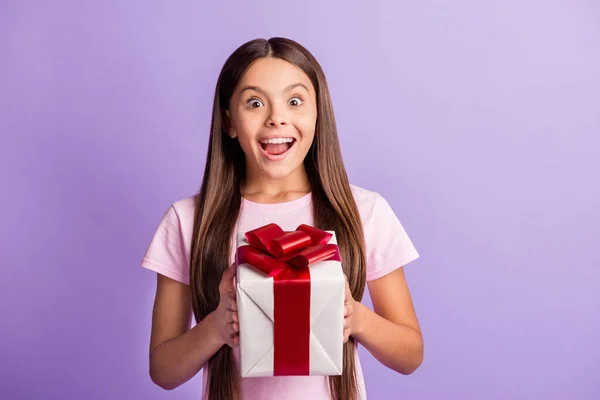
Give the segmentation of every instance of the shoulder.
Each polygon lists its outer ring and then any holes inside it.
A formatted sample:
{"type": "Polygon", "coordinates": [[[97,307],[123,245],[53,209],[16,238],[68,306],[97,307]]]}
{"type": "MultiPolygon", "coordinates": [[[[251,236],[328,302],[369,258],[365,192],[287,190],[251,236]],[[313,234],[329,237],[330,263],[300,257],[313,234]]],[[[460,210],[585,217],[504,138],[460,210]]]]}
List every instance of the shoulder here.
{"type": "Polygon", "coordinates": [[[166,210],[160,224],[173,230],[180,231],[189,231],[193,228],[193,224],[195,212],[195,200],[196,196],[186,196],[188,197],[183,197],[176,200],[171,203],[166,210]]]}
{"type": "Polygon", "coordinates": [[[141,265],[146,268],[183,283],[189,284],[189,253],[193,227],[195,204],[195,196],[189,196],[178,200],[172,203],[165,212],[150,242],[142,260],[141,265]]]}
{"type": "Polygon", "coordinates": [[[419,255],[407,233],[392,207],[384,197],[377,192],[354,185],[350,185],[360,214],[363,227],[367,257],[367,280],[376,279],[416,259],[419,255]]]}
{"type": "Polygon", "coordinates": [[[377,192],[352,184],[350,184],[351,190],[362,220],[363,224],[368,224],[381,212],[382,206],[387,206],[387,201],[377,192]]]}
{"type": "Polygon", "coordinates": [[[196,195],[191,195],[179,199],[173,202],[170,208],[180,221],[185,222],[191,221],[193,222],[195,211],[196,195]]]}
{"type": "Polygon", "coordinates": [[[378,196],[380,196],[378,192],[375,192],[365,188],[352,184],[349,185],[353,193],[355,200],[357,204],[364,204],[373,203],[378,196]]]}
{"type": "Polygon", "coordinates": [[[193,195],[180,198],[172,203],[165,212],[159,228],[170,233],[170,236],[184,242],[183,246],[188,248],[192,237],[195,214],[195,202],[196,196],[193,195]]]}
{"type": "Polygon", "coordinates": [[[386,198],[383,197],[380,193],[351,184],[351,189],[360,214],[363,225],[367,234],[369,230],[378,229],[382,225],[391,225],[389,224],[401,225],[394,210],[386,198]]]}

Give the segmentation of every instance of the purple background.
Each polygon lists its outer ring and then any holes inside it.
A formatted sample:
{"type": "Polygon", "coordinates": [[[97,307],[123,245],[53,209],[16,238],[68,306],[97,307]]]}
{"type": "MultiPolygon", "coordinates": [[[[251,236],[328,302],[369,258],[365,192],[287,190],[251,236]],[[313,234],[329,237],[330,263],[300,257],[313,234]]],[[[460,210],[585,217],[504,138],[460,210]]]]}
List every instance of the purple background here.
{"type": "Polygon", "coordinates": [[[600,399],[600,274],[599,239],[600,29],[600,5],[595,1],[498,1],[342,2],[268,2],[68,1],[36,2],[19,0],[0,4],[0,180],[1,186],[0,397],[7,399],[199,399],[200,375],[171,393],[154,386],[148,376],[148,345],[156,275],[137,266],[153,232],[169,204],[198,190],[204,163],[214,84],[224,59],[240,44],[256,37],[287,36],[305,44],[321,62],[330,83],[347,170],[353,183],[381,193],[390,202],[423,257],[406,269],[426,344],[425,362],[413,376],[405,377],[388,370],[361,348],[370,399],[600,399]]]}

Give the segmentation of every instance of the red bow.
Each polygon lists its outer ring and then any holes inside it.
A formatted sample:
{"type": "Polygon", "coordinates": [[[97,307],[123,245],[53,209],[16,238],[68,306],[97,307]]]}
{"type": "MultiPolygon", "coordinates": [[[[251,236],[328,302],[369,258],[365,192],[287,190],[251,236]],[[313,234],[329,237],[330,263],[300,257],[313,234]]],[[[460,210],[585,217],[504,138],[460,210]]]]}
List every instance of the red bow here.
{"type": "Polygon", "coordinates": [[[269,276],[273,277],[290,266],[297,267],[306,267],[316,262],[334,258],[339,261],[338,248],[336,244],[327,244],[331,238],[332,234],[310,226],[302,224],[294,232],[285,232],[276,224],[272,223],[250,231],[244,235],[250,246],[241,246],[238,250],[238,263],[247,263],[269,276]]]}
{"type": "Polygon", "coordinates": [[[337,245],[328,243],[333,234],[302,224],[294,232],[285,232],[277,225],[273,223],[247,232],[244,236],[250,245],[240,246],[237,251],[237,264],[246,263],[274,279],[274,375],[310,375],[310,270],[308,266],[319,261],[330,260],[341,261],[337,245]]]}

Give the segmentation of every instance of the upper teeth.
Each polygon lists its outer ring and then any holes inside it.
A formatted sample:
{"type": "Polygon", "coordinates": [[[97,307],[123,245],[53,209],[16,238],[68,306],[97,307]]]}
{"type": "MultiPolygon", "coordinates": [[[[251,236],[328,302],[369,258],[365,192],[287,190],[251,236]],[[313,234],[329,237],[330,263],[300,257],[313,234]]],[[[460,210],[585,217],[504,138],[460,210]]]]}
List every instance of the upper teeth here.
{"type": "Polygon", "coordinates": [[[269,139],[261,140],[261,143],[266,144],[275,144],[290,143],[295,139],[291,138],[272,138],[274,139],[269,139]]]}

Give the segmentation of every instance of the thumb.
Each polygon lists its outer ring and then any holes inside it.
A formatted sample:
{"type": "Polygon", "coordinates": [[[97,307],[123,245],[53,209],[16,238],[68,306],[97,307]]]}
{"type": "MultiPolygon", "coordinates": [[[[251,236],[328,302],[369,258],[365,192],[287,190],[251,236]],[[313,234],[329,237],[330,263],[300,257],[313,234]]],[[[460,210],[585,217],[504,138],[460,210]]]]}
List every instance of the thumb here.
{"type": "Polygon", "coordinates": [[[233,291],[233,279],[236,273],[237,268],[235,262],[234,262],[224,271],[222,277],[221,282],[219,286],[220,288],[220,292],[222,293],[226,291],[233,291]]]}

